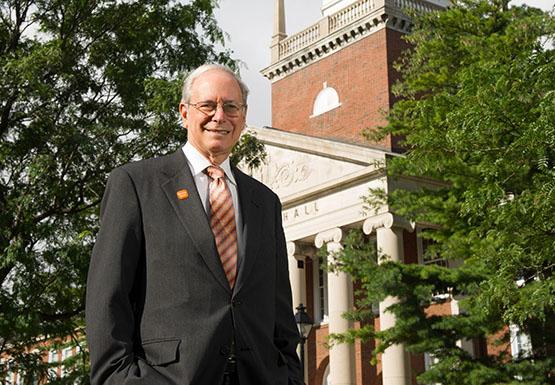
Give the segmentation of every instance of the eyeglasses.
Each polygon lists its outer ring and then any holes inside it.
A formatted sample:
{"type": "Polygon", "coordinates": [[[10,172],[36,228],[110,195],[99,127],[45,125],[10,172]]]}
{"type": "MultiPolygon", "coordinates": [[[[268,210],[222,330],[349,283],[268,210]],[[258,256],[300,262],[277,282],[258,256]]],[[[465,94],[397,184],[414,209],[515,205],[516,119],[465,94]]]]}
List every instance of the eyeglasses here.
{"type": "Polygon", "coordinates": [[[216,112],[219,105],[221,106],[225,114],[229,117],[235,117],[239,116],[242,111],[246,106],[246,104],[240,104],[233,102],[223,102],[217,103],[213,101],[202,101],[204,102],[192,103],[186,103],[189,105],[194,107],[198,110],[204,114],[208,116],[213,116],[216,112]]]}

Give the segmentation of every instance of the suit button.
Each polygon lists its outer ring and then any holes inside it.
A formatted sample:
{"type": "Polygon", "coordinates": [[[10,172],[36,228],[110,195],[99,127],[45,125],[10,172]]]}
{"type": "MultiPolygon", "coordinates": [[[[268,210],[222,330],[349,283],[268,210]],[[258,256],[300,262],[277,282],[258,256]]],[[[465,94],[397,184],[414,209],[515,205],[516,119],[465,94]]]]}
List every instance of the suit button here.
{"type": "Polygon", "coordinates": [[[229,346],[224,345],[220,347],[220,354],[225,357],[228,357],[231,351],[229,346]]]}
{"type": "Polygon", "coordinates": [[[236,299],[233,299],[232,302],[232,306],[235,306],[233,307],[240,305],[241,303],[242,302],[236,299]]]}

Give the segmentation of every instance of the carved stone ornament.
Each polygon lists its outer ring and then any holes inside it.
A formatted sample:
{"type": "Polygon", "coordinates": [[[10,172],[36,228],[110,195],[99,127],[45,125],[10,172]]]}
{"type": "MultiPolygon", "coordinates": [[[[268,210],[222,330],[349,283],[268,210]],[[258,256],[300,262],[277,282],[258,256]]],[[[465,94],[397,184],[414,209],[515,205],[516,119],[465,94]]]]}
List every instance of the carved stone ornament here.
{"type": "Polygon", "coordinates": [[[268,168],[270,184],[273,189],[284,188],[296,183],[304,182],[308,179],[312,172],[311,168],[307,163],[296,160],[292,160],[285,163],[276,163],[270,162],[270,166],[268,168]]]}
{"type": "Polygon", "coordinates": [[[415,227],[415,223],[398,216],[396,216],[390,213],[384,213],[373,217],[366,219],[363,224],[363,232],[368,235],[373,233],[377,229],[382,227],[388,229],[395,227],[401,228],[406,230],[410,232],[414,231],[415,227]]]}
{"type": "Polygon", "coordinates": [[[333,242],[334,243],[339,243],[343,236],[343,231],[339,228],[334,228],[318,233],[315,238],[315,247],[320,248],[325,244],[333,242]]]}
{"type": "Polygon", "coordinates": [[[314,248],[309,245],[305,243],[297,242],[289,241],[291,242],[287,242],[287,251],[288,257],[293,257],[298,260],[304,260],[305,257],[313,257],[315,253],[314,248]]]}

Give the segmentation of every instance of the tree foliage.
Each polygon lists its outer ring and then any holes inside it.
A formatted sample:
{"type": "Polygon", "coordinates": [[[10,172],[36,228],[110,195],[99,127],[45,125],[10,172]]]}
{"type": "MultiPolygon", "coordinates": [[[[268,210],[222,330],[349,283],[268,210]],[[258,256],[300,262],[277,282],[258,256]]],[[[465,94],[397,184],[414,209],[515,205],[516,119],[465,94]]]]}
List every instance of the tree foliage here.
{"type": "MultiPolygon", "coordinates": [[[[223,35],[214,18],[213,10],[217,3],[213,0],[195,0],[184,2],[169,0],[7,0],[0,3],[0,358],[7,359],[0,367],[0,379],[10,370],[25,374],[25,381],[48,375],[48,368],[41,363],[50,348],[39,343],[45,339],[60,345],[77,345],[80,355],[73,359],[75,373],[61,381],[86,382],[86,359],[83,343],[83,317],[85,284],[88,261],[98,225],[97,212],[108,171],[131,160],[149,157],[172,151],[185,140],[186,134],[179,124],[177,110],[183,73],[205,62],[218,62],[235,67],[228,51],[222,51],[223,35]]],[[[249,141],[241,150],[248,153],[254,145],[249,141]]]]}
{"type": "MultiPolygon", "coordinates": [[[[420,235],[432,244],[426,251],[428,257],[439,256],[451,264],[451,268],[435,265],[398,264],[391,262],[377,264],[372,247],[353,236],[341,256],[341,268],[348,271],[361,281],[362,299],[352,317],[366,318],[369,306],[389,295],[397,297],[400,302],[389,309],[398,317],[396,327],[379,332],[368,326],[341,336],[341,340],[376,337],[381,341],[375,353],[382,352],[389,344],[404,343],[408,351],[432,354],[436,363],[418,379],[423,383],[462,384],[553,384],[555,321],[555,105],[555,17],[551,14],[524,6],[509,6],[506,0],[458,0],[446,10],[415,16],[415,27],[407,38],[414,48],[404,56],[397,67],[404,78],[395,90],[400,98],[390,113],[389,122],[374,138],[390,134],[403,137],[406,155],[390,159],[387,168],[391,180],[407,177],[437,181],[432,185],[424,183],[411,190],[394,190],[385,199],[395,213],[415,221],[425,227],[420,235]],[[532,349],[512,357],[506,348],[509,338],[508,325],[514,325],[531,338],[532,349]],[[459,300],[460,313],[452,316],[430,316],[429,306],[453,299],[459,300]],[[473,355],[458,346],[460,340],[483,340],[487,338],[491,349],[473,355]]],[[[367,201],[374,204],[385,195],[375,190],[367,201]]]]}

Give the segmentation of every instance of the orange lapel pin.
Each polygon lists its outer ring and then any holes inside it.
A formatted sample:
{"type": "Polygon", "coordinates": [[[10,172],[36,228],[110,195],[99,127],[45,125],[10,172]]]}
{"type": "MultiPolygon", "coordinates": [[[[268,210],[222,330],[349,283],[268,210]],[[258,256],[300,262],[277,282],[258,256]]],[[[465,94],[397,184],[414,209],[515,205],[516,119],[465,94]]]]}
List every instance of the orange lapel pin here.
{"type": "Polygon", "coordinates": [[[189,197],[189,193],[187,189],[181,189],[176,192],[177,198],[180,200],[184,200],[188,198],[189,197]]]}

